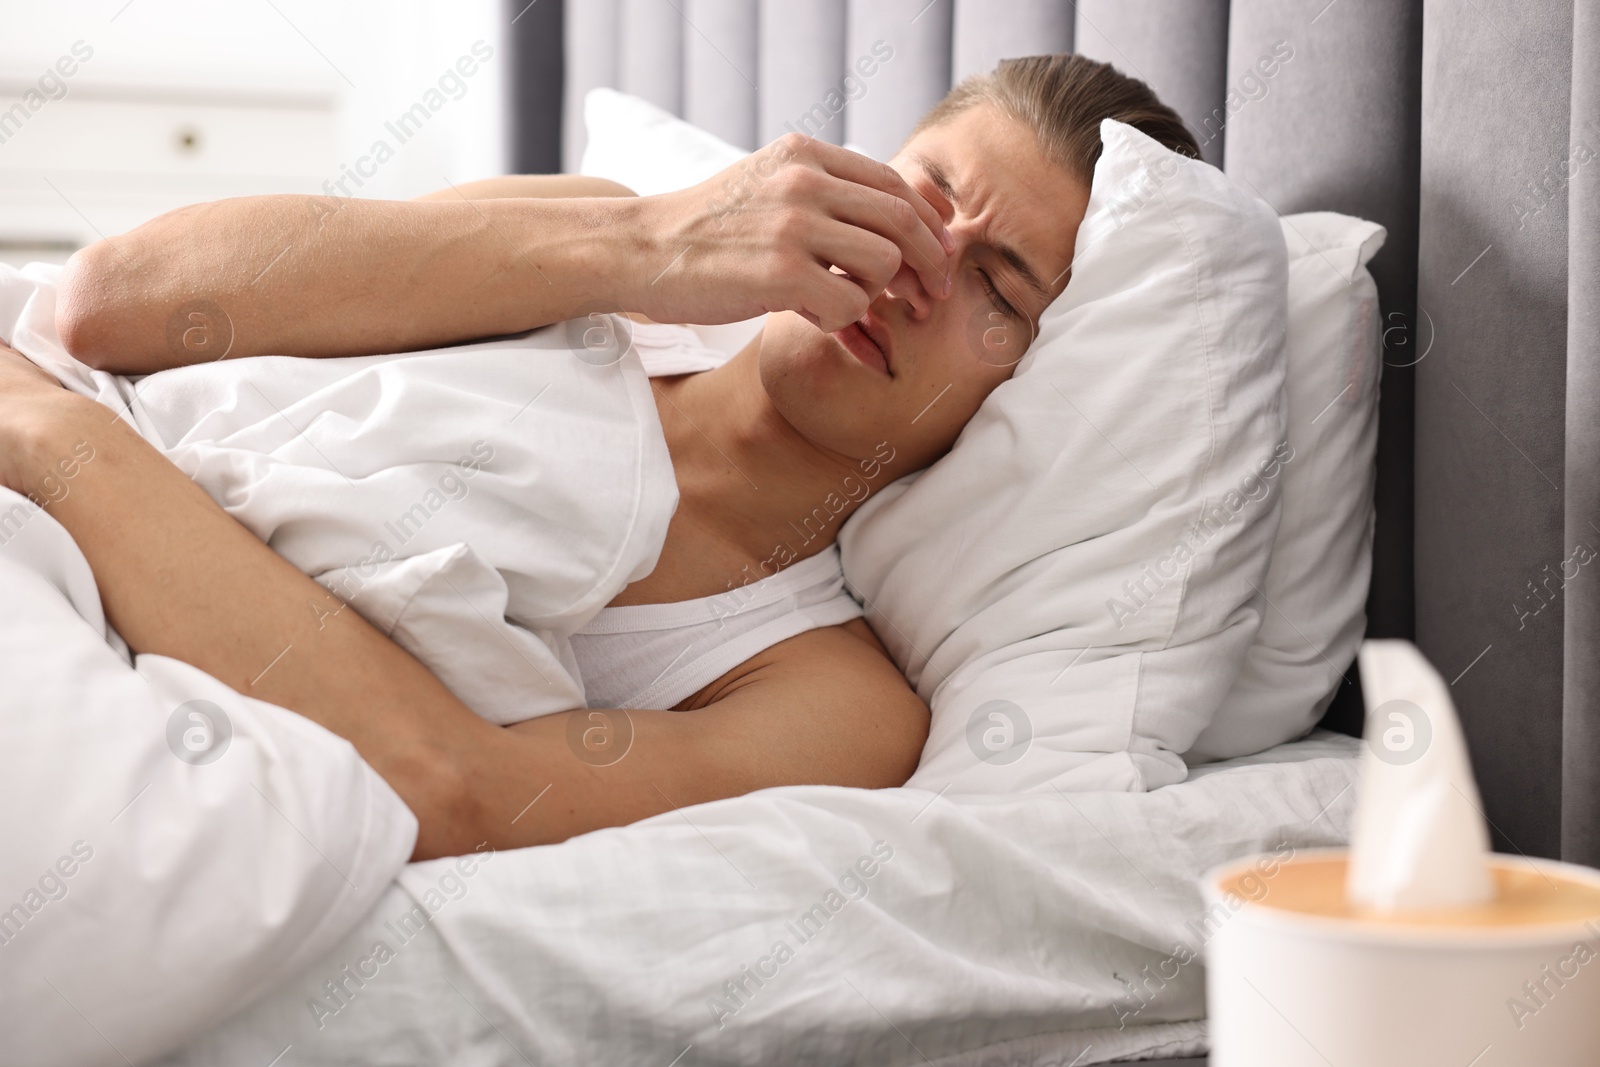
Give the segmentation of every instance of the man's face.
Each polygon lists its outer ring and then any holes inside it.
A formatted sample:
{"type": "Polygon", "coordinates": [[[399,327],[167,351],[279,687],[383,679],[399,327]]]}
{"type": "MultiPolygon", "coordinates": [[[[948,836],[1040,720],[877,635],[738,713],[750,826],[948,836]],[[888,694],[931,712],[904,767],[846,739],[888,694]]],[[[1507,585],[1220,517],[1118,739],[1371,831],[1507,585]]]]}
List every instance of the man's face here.
{"type": "Polygon", "coordinates": [[[948,263],[952,284],[950,296],[934,300],[918,285],[909,265],[903,264],[894,284],[874,300],[860,325],[828,335],[793,311],[771,315],[759,342],[761,379],[776,408],[795,429],[817,444],[856,459],[871,455],[878,442],[889,441],[900,470],[921,469],[947,451],[989,392],[1009,377],[1031,342],[1045,307],[1067,284],[1077,231],[1087,208],[1089,187],[1045,159],[1030,128],[988,105],[978,105],[911,139],[889,163],[943,217],[956,245],[948,263]],[[882,350],[887,371],[878,360],[863,344],[882,350]]]}

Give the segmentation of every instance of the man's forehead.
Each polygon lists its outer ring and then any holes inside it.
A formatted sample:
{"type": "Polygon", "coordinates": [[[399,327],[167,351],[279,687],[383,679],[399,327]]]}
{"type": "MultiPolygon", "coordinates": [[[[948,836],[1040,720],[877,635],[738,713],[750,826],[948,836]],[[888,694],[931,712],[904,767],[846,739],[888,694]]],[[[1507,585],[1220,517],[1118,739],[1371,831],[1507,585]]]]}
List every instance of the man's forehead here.
{"type": "MultiPolygon", "coordinates": [[[[1020,280],[1042,300],[1047,302],[1054,298],[1053,286],[1061,275],[1051,268],[1052,257],[1041,255],[1027,235],[1035,229],[1020,224],[1015,217],[1020,212],[1019,202],[1027,197],[1026,186],[1019,184],[1016,190],[1000,188],[1001,195],[989,197],[987,205],[992,216],[985,232],[985,240],[998,256],[1014,270],[1020,280]]],[[[971,198],[970,182],[981,181],[974,169],[968,170],[932,145],[910,150],[907,154],[910,161],[921,169],[944,197],[958,208],[971,198]]]]}

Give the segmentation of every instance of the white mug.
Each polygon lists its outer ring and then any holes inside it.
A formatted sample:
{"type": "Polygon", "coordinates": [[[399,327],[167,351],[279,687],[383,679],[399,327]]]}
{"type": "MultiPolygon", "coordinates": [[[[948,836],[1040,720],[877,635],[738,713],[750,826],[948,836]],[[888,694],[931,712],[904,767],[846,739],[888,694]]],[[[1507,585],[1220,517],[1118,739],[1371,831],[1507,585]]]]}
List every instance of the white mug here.
{"type": "MultiPolygon", "coordinates": [[[[1211,1067],[1593,1067],[1600,1062],[1600,914],[1586,921],[1472,926],[1410,925],[1304,913],[1271,906],[1271,872],[1286,864],[1344,855],[1345,849],[1302,850],[1292,858],[1250,857],[1212,869],[1202,885],[1209,931],[1206,954],[1211,1067]],[[1242,876],[1241,892],[1223,891],[1242,876]]],[[[1600,871],[1557,861],[1491,856],[1491,867],[1533,869],[1600,889],[1600,871]]]]}

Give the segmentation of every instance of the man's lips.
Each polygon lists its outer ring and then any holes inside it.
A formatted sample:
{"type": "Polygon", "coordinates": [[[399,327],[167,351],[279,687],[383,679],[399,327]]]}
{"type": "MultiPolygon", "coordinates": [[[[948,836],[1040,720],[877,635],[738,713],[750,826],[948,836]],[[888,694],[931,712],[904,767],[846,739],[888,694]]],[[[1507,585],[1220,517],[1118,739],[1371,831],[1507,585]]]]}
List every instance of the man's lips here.
{"type": "Polygon", "coordinates": [[[891,376],[885,351],[864,327],[861,320],[833,333],[833,335],[849,353],[866,366],[886,376],[891,376]]]}

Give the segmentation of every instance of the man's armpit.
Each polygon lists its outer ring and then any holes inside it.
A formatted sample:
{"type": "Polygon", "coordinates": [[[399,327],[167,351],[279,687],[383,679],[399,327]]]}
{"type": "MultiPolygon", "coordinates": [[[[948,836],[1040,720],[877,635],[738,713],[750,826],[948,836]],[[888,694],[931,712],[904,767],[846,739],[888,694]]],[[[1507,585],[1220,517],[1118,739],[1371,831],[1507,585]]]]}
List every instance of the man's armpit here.
{"type": "Polygon", "coordinates": [[[843,675],[860,682],[911,691],[869,625],[859,617],[842,624],[812,629],[769,646],[674,706],[673,711],[692,711],[708,707],[757,682],[767,685],[781,682],[785,687],[796,685],[802,688],[815,685],[822,674],[843,675]]]}
{"type": "Polygon", "coordinates": [[[865,642],[892,664],[892,658],[874,630],[864,617],[857,617],[837,627],[865,642]]]}
{"type": "Polygon", "coordinates": [[[916,769],[929,728],[930,712],[863,625],[857,622],[814,629],[773,645],[709,685],[676,708],[695,721],[709,761],[737,793],[780,785],[829,784],[869,788],[900,786],[916,769]]]}

